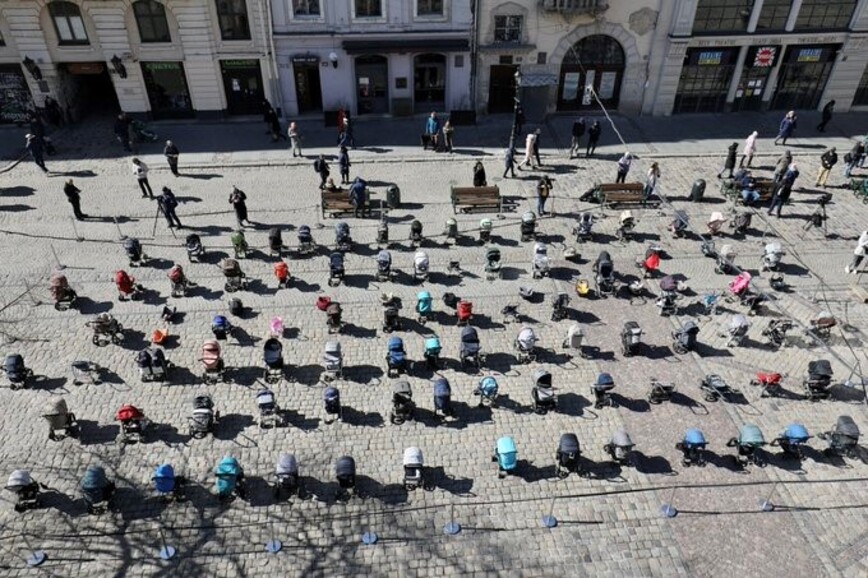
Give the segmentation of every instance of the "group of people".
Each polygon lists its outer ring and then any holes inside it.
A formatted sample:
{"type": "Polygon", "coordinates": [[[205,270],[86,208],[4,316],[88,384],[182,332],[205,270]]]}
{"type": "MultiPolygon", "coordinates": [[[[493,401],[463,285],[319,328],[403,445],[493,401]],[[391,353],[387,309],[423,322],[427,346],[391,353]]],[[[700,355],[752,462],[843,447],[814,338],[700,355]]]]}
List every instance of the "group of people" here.
{"type": "Polygon", "coordinates": [[[425,128],[422,138],[422,142],[423,150],[428,150],[429,147],[436,152],[453,152],[453,144],[454,128],[449,118],[441,124],[436,112],[431,112],[426,121],[425,128]]]}

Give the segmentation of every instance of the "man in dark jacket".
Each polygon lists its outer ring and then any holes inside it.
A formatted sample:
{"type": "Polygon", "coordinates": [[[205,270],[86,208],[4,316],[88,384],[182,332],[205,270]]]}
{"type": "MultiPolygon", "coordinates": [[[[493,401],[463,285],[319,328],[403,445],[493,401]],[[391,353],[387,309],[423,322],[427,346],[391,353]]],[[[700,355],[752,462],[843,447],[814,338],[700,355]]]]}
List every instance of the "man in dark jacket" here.
{"type": "Polygon", "coordinates": [[[865,153],[865,147],[862,141],[858,141],[853,147],[844,157],[845,166],[843,174],[845,178],[850,178],[852,171],[865,153]]]}
{"type": "Polygon", "coordinates": [[[585,133],[586,127],[584,118],[580,118],[573,122],[571,134],[572,138],[570,153],[570,159],[577,157],[579,152],[580,142],[585,133]]]}
{"type": "Polygon", "coordinates": [[[473,187],[482,187],[487,185],[487,181],[486,172],[483,164],[481,161],[477,161],[473,167],[473,187]]]}
{"type": "Polygon", "coordinates": [[[328,164],[325,159],[324,155],[320,155],[314,162],[314,168],[321,178],[320,189],[324,189],[326,181],[330,173],[328,164]]]}
{"type": "Polygon", "coordinates": [[[350,184],[349,175],[351,163],[346,146],[341,146],[338,159],[341,177],[341,184],[350,184]]]}
{"type": "Polygon", "coordinates": [[[178,171],[179,151],[178,147],[170,140],[168,140],[164,149],[164,155],[166,156],[168,164],[173,175],[177,177],[180,176],[178,171]]]}
{"type": "Polygon", "coordinates": [[[178,202],[172,191],[167,187],[163,187],[161,195],[157,197],[158,206],[165,217],[167,221],[169,228],[182,228],[182,225],[176,213],[178,202]]]}
{"type": "Polygon", "coordinates": [[[595,121],[588,131],[589,138],[586,153],[586,157],[590,157],[593,153],[594,154],[602,131],[602,127],[598,121],[595,121]]]}
{"type": "Polygon", "coordinates": [[[367,184],[365,180],[359,177],[356,177],[349,189],[350,200],[354,207],[354,217],[359,217],[364,215],[367,210],[366,204],[367,190],[367,184]]]}
{"type": "Polygon", "coordinates": [[[88,217],[88,215],[82,213],[80,206],[80,190],[74,184],[73,179],[69,179],[64,186],[64,192],[68,201],[72,205],[74,216],[75,218],[80,221],[88,217]]]}
{"type": "Polygon", "coordinates": [[[822,110],[821,117],[821,121],[816,128],[820,132],[825,132],[825,128],[827,124],[831,121],[833,114],[836,101],[832,100],[826,104],[822,110]]]}
{"type": "Polygon", "coordinates": [[[539,142],[541,135],[541,129],[537,128],[535,132],[536,137],[533,142],[533,152],[537,165],[537,167],[541,167],[542,165],[540,158],[539,147],[539,142]]]}
{"type": "Polygon", "coordinates": [[[767,214],[772,215],[773,210],[777,209],[776,215],[779,219],[781,210],[783,204],[787,202],[790,196],[792,188],[799,175],[798,169],[795,163],[792,163],[787,171],[782,178],[780,183],[774,193],[770,207],[767,214]]]}
{"type": "Polygon", "coordinates": [[[49,172],[44,163],[44,151],[42,139],[33,134],[26,134],[26,149],[31,155],[36,165],[45,173],[49,172]]]}
{"type": "Polygon", "coordinates": [[[719,179],[723,178],[723,172],[728,170],[728,174],[727,178],[733,178],[733,171],[735,167],[738,145],[738,143],[734,142],[728,147],[727,155],[723,169],[718,173],[717,178],[719,179]]]}
{"type": "Polygon", "coordinates": [[[503,178],[508,178],[506,174],[511,173],[511,178],[515,178],[515,165],[514,160],[515,154],[513,148],[507,148],[504,158],[505,169],[503,174],[503,178]]]}
{"type": "Polygon", "coordinates": [[[827,187],[826,182],[831,170],[837,162],[838,158],[835,147],[832,147],[825,152],[821,157],[821,167],[816,180],[815,186],[821,186],[825,188],[827,187]]]}
{"type": "Polygon", "coordinates": [[[132,152],[129,134],[129,131],[132,120],[126,114],[122,112],[118,116],[114,126],[114,133],[117,139],[122,145],[125,151],[132,152]]]}

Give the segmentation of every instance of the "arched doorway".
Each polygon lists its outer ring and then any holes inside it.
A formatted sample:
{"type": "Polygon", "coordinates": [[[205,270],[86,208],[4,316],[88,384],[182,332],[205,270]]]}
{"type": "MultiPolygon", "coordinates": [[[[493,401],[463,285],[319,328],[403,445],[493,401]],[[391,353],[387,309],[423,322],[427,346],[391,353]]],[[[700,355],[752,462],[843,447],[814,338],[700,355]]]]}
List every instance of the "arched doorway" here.
{"type": "Polygon", "coordinates": [[[585,87],[591,84],[605,107],[617,108],[621,85],[625,68],[625,55],[623,49],[617,40],[607,35],[593,35],[580,40],[566,54],[561,65],[558,98],[558,110],[565,111],[596,107],[597,103],[590,94],[585,95],[585,87]]]}
{"type": "Polygon", "coordinates": [[[389,112],[388,85],[388,62],[385,56],[373,55],[362,55],[355,58],[355,67],[357,91],[357,100],[358,114],[380,114],[389,112]]]}
{"type": "Polygon", "coordinates": [[[446,57],[441,54],[422,54],[414,57],[414,108],[417,113],[445,110],[446,78],[446,57]]]}

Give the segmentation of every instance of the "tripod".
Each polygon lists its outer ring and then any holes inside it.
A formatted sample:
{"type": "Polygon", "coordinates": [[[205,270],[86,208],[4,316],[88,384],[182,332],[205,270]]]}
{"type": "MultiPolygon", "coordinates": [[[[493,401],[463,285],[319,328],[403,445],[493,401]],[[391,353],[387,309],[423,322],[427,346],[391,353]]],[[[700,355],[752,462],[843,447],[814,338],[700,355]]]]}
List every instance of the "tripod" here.
{"type": "MultiPolygon", "coordinates": [[[[822,227],[824,232],[824,237],[828,237],[827,218],[826,206],[830,199],[825,199],[832,196],[828,194],[819,200],[819,206],[809,217],[807,222],[803,227],[803,231],[807,232],[812,227],[822,227]]],[[[804,238],[804,234],[799,237],[804,238]]]]}
{"type": "MultiPolygon", "coordinates": [[[[163,212],[162,207],[158,203],[154,221],[152,233],[152,237],[155,237],[158,220],[161,214],[165,216],[163,212]]],[[[172,233],[173,237],[178,238],[173,227],[169,227],[170,232],[172,233]]]]}

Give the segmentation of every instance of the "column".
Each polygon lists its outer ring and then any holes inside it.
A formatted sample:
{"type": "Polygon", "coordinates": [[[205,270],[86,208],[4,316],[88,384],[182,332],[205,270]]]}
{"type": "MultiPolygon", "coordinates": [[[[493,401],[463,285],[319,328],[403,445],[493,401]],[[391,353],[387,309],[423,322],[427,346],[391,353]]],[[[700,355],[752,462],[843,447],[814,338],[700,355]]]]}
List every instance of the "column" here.
{"type": "Polygon", "coordinates": [[[751,14],[748,25],[747,32],[753,34],[756,30],[757,24],[759,19],[764,2],[764,0],[755,0],[755,2],[751,14]]]}
{"type": "Polygon", "coordinates": [[[799,12],[802,4],[802,0],[794,0],[789,15],[785,28],[786,31],[790,32],[794,29],[799,12]]]}
{"type": "MultiPolygon", "coordinates": [[[[736,66],[734,69],[733,75],[726,99],[726,104],[729,105],[733,103],[743,70],[747,51],[749,50],[749,46],[741,46],[736,66]]],[[[726,110],[730,109],[727,105],[726,110]]]]}

